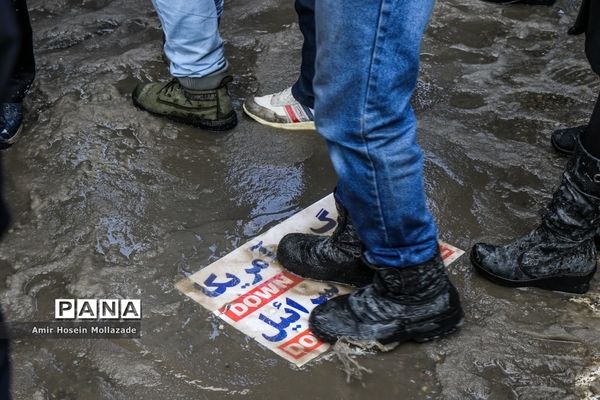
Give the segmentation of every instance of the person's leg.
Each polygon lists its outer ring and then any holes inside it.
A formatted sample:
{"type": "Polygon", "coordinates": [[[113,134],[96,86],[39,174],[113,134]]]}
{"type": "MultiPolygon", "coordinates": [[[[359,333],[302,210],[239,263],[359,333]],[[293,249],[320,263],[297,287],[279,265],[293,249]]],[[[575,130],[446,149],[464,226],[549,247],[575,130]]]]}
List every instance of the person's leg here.
{"type": "Polygon", "coordinates": [[[304,38],[302,49],[302,57],[299,78],[292,87],[292,93],[295,99],[307,107],[314,109],[314,98],[313,83],[315,72],[316,44],[315,23],[315,0],[296,0],[295,7],[298,17],[300,29],[304,38]]]}
{"type": "Polygon", "coordinates": [[[13,24],[16,25],[19,31],[19,41],[20,45],[16,53],[16,60],[8,77],[6,88],[0,101],[0,147],[5,148],[16,142],[22,130],[23,114],[23,107],[22,103],[26,93],[33,81],[35,76],[35,66],[32,37],[32,33],[26,1],[24,0],[17,0],[12,3],[13,11],[3,17],[13,19],[13,24]]]}
{"type": "MultiPolygon", "coordinates": [[[[378,5],[360,5],[347,12],[337,11],[330,16],[326,11],[317,17],[319,39],[318,46],[317,77],[319,132],[327,139],[333,163],[340,179],[336,193],[336,205],[342,216],[337,231],[330,237],[294,233],[283,238],[278,247],[278,259],[286,268],[305,278],[339,282],[359,286],[371,281],[373,275],[361,260],[362,250],[366,246],[368,262],[381,266],[416,265],[432,258],[437,248],[435,224],[426,206],[422,178],[422,155],[416,143],[416,122],[410,103],[410,97],[416,83],[421,35],[428,17],[426,11],[432,2],[428,1],[419,6],[406,6],[400,1],[398,8],[417,9],[415,13],[423,13],[414,26],[403,20],[403,28],[392,34],[376,31],[379,13],[378,5]],[[388,46],[374,47],[376,36],[380,43],[384,40],[392,43],[388,46]],[[367,9],[372,18],[367,22],[362,15],[367,9]],[[362,13],[360,19],[353,16],[352,12],[362,13]],[[360,243],[355,230],[364,242],[360,243]]],[[[391,18],[387,10],[381,18],[391,18]]]]}
{"type": "Polygon", "coordinates": [[[589,282],[595,273],[597,255],[594,238],[600,228],[599,222],[600,218],[600,97],[599,97],[588,125],[583,127],[577,135],[570,138],[574,143],[574,154],[565,172],[561,183],[543,216],[541,225],[531,232],[507,245],[501,246],[479,243],[474,246],[471,255],[472,262],[478,272],[488,279],[504,286],[517,287],[529,286],[576,293],[585,293],[589,288],[589,282]]]}
{"type": "MultiPolygon", "coordinates": [[[[479,242],[472,248],[471,259],[475,269],[486,278],[499,284],[512,287],[532,287],[576,293],[585,293],[589,288],[589,283],[596,271],[597,255],[594,239],[600,227],[600,96],[589,124],[570,138],[569,147],[575,151],[564,173],[562,180],[549,205],[543,214],[541,224],[528,234],[507,245],[499,246],[479,242]]],[[[586,54],[593,70],[600,75],[600,29],[597,22],[600,18],[600,2],[586,0],[582,4],[577,22],[570,32],[574,34],[586,32],[586,54]]]]}
{"type": "Polygon", "coordinates": [[[219,25],[217,8],[214,0],[185,1],[181,0],[152,0],[158,14],[165,36],[165,44],[164,51],[170,61],[170,71],[173,76],[179,78],[202,78],[225,68],[227,63],[225,59],[223,42],[218,29],[219,25]]]}
{"type": "Polygon", "coordinates": [[[131,96],[135,105],[150,112],[177,121],[212,130],[224,130],[233,128],[237,123],[237,118],[227,91],[227,84],[232,80],[228,73],[228,65],[224,55],[224,46],[219,31],[219,19],[223,6],[223,0],[201,0],[195,1],[173,0],[152,0],[160,19],[165,37],[164,51],[170,63],[170,71],[174,79],[168,83],[154,83],[138,85],[131,96]]]}
{"type": "Polygon", "coordinates": [[[420,42],[429,17],[433,0],[381,0],[366,3],[359,0],[336,11],[333,1],[325,0],[317,5],[317,58],[315,84],[317,130],[327,141],[333,165],[338,175],[337,198],[347,209],[366,248],[365,258],[369,263],[384,267],[403,267],[420,264],[432,258],[437,251],[436,226],[426,204],[423,180],[423,157],[416,140],[416,120],[409,100],[417,81],[420,42]]]}
{"type": "Polygon", "coordinates": [[[600,96],[599,96],[594,110],[591,117],[590,121],[586,130],[582,136],[582,144],[585,149],[593,156],[600,159],[600,96]]]}
{"type": "Polygon", "coordinates": [[[497,246],[485,243],[474,244],[471,254],[472,263],[478,272],[487,279],[504,286],[515,287],[536,287],[544,289],[576,293],[585,293],[589,288],[589,283],[596,271],[597,255],[594,238],[599,229],[600,213],[600,157],[591,154],[582,143],[583,137],[579,137],[576,150],[565,171],[561,182],[546,210],[543,214],[541,224],[528,234],[505,246],[497,246]]]}
{"type": "Polygon", "coordinates": [[[331,160],[339,179],[336,196],[348,212],[364,246],[363,258],[376,271],[373,282],[350,295],[337,297],[316,308],[310,316],[311,330],[324,341],[333,342],[342,336],[357,340],[377,340],[383,343],[413,339],[422,340],[452,332],[463,318],[458,295],[448,280],[438,249],[435,224],[426,204],[423,181],[423,158],[416,140],[416,120],[410,104],[410,99],[417,80],[420,43],[433,6],[433,0],[348,0],[341,8],[336,0],[321,0],[316,3],[317,56],[314,86],[317,131],[327,140],[331,160]]]}
{"type": "MultiPolygon", "coordinates": [[[[591,67],[600,76],[600,26],[597,21],[600,21],[600,3],[597,1],[583,0],[581,4],[579,14],[573,27],[569,30],[569,34],[576,35],[586,33],[586,43],[585,48],[587,57],[591,67]]],[[[589,129],[587,125],[557,130],[552,133],[551,139],[551,143],[558,152],[567,155],[573,154],[577,146],[578,138],[589,129]]],[[[600,132],[597,127],[585,135],[588,137],[583,139],[588,148],[591,144],[591,139],[595,132],[600,132]]],[[[600,121],[600,116],[598,110],[600,99],[598,99],[592,120],[600,121]]]]}
{"type": "Polygon", "coordinates": [[[5,103],[21,103],[35,76],[35,65],[33,49],[32,34],[27,5],[25,0],[16,0],[14,4],[18,26],[20,31],[20,46],[17,57],[16,63],[9,81],[6,94],[2,100],[5,103]]]}
{"type": "Polygon", "coordinates": [[[244,101],[243,108],[246,114],[256,121],[264,125],[289,130],[314,130],[314,99],[313,84],[316,52],[315,21],[314,11],[315,7],[315,0],[296,0],[295,6],[299,21],[299,26],[304,38],[300,72],[298,79],[291,88],[286,88],[282,92],[260,96],[253,96],[244,101]]]}
{"type": "Polygon", "coordinates": [[[13,73],[16,62],[17,55],[20,48],[21,39],[21,35],[16,16],[12,0],[0,0],[0,103],[8,96],[7,84],[13,73]]]}
{"type": "MultiPolygon", "coordinates": [[[[599,24],[600,18],[600,5],[598,1],[588,1],[589,5],[588,16],[588,23],[586,27],[586,54],[591,67],[596,73],[600,75],[600,28],[599,24]]],[[[582,138],[582,143],[585,149],[595,157],[600,159],[600,96],[599,96],[589,124],[588,128],[582,138]]]]}
{"type": "Polygon", "coordinates": [[[224,0],[214,0],[216,9],[217,17],[219,18],[218,23],[220,22],[220,18],[222,15],[224,8],[224,0]]]}

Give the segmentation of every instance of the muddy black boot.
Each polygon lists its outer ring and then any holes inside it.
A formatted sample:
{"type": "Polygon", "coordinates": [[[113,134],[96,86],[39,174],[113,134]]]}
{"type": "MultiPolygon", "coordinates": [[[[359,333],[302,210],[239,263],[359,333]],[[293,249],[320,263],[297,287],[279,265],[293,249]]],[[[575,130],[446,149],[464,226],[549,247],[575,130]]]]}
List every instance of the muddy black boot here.
{"type": "Polygon", "coordinates": [[[575,293],[585,293],[596,270],[597,253],[594,238],[600,223],[600,160],[594,158],[582,147],[578,139],[576,152],[565,172],[562,181],[542,219],[541,225],[532,232],[508,245],[496,246],[480,243],[474,246],[471,255],[472,262],[478,272],[488,279],[501,285],[512,287],[536,287],[545,289],[575,293]]]}
{"type": "Polygon", "coordinates": [[[281,265],[293,273],[308,279],[333,282],[360,287],[372,282],[374,272],[364,264],[361,258],[363,247],[344,207],[336,202],[338,213],[337,227],[331,236],[324,236],[295,233],[286,235],[279,243],[277,251],[277,258],[281,265]]]}
{"type": "Polygon", "coordinates": [[[441,257],[437,254],[433,259],[420,265],[406,268],[374,268],[375,272],[373,283],[351,294],[336,297],[316,307],[310,315],[309,324],[311,331],[322,340],[332,343],[343,337],[355,341],[377,341],[384,345],[396,342],[413,341],[422,342],[451,333],[462,323],[463,315],[459,296],[456,289],[449,280],[441,257]]]}
{"type": "Polygon", "coordinates": [[[229,130],[235,127],[237,123],[237,116],[232,106],[227,87],[232,79],[226,72],[226,67],[222,70],[203,78],[175,78],[167,83],[148,83],[138,85],[132,94],[132,98],[134,105],[153,114],[166,117],[171,120],[191,125],[208,130],[219,131],[229,130]]]}
{"type": "Polygon", "coordinates": [[[556,151],[562,154],[569,155],[573,154],[577,145],[578,138],[586,131],[587,125],[580,126],[556,130],[552,133],[551,140],[552,145],[556,151]]]}

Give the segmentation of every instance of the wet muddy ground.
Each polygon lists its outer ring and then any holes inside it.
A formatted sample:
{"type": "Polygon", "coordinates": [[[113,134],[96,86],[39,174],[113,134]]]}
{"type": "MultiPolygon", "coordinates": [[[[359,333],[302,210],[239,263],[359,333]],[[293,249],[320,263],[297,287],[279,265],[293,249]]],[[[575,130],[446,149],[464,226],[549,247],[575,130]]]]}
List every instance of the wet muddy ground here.
{"type": "MultiPolygon", "coordinates": [[[[174,288],[174,282],[206,265],[330,192],[336,181],[323,142],[316,133],[276,131],[243,118],[234,132],[215,134],[164,121],[133,108],[129,94],[138,81],[169,79],[161,54],[161,31],[149,0],[30,0],[39,75],[27,101],[27,121],[21,142],[3,154],[9,200],[14,216],[13,226],[0,245],[0,301],[9,320],[47,320],[53,317],[54,298],[141,298],[144,306],[143,337],[138,340],[23,340],[12,343],[15,399],[369,399],[575,399],[600,395],[600,278],[595,278],[589,295],[573,296],[536,290],[512,290],[491,285],[474,274],[466,256],[451,267],[451,278],[461,292],[467,317],[461,332],[432,344],[406,344],[389,353],[362,356],[359,361],[374,372],[349,384],[335,357],[324,358],[298,370],[231,328],[219,329],[219,321],[174,288]]],[[[565,34],[576,15],[577,1],[559,0],[555,7],[496,6],[474,0],[439,0],[423,46],[421,79],[414,101],[420,121],[420,139],[426,154],[427,188],[443,239],[466,250],[478,240],[504,242],[536,226],[539,208],[547,202],[566,162],[548,144],[551,129],[585,123],[600,85],[585,62],[582,38],[565,34]]],[[[292,0],[228,0],[221,27],[235,76],[232,92],[237,109],[248,95],[283,89],[295,81],[301,43],[292,0]]]]}

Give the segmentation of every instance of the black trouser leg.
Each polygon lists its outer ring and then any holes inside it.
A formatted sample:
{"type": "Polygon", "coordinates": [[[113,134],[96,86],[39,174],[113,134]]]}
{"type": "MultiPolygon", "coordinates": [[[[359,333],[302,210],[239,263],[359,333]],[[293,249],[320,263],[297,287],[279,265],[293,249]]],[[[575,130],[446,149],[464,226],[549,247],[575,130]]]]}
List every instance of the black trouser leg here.
{"type": "Polygon", "coordinates": [[[6,85],[13,72],[17,55],[20,47],[20,31],[16,20],[16,16],[12,0],[0,0],[0,100],[6,96],[6,85]]]}
{"type": "Polygon", "coordinates": [[[600,96],[599,96],[590,120],[590,122],[586,131],[582,137],[582,145],[590,154],[596,158],[600,158],[600,96]]]}
{"type": "MultiPolygon", "coordinates": [[[[16,58],[18,54],[20,46],[20,31],[18,27],[16,15],[14,9],[14,4],[12,0],[0,0],[0,98],[4,98],[7,93],[7,84],[14,70],[16,58]]],[[[10,400],[10,376],[9,353],[9,343],[7,339],[0,338],[0,399],[5,400],[10,400]]],[[[9,216],[5,205],[3,199],[2,164],[0,159],[0,236],[2,236],[8,225],[9,216]]],[[[0,332],[5,332],[4,325],[4,319],[0,312],[0,332]]]]}
{"type": "MultiPolygon", "coordinates": [[[[23,99],[27,90],[33,81],[35,76],[35,65],[32,38],[32,32],[27,7],[26,0],[15,0],[11,2],[14,8],[14,12],[3,14],[7,16],[13,15],[13,24],[18,27],[20,42],[16,56],[16,62],[9,76],[7,87],[1,102],[21,102],[23,99]]],[[[2,19],[6,18],[3,15],[2,19]]]]}

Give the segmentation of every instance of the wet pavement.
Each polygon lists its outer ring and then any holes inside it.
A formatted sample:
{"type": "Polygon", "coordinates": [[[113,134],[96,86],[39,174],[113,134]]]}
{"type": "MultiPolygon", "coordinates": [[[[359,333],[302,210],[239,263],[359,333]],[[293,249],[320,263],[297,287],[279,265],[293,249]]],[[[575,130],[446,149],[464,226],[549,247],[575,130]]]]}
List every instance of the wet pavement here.
{"type": "MultiPolygon", "coordinates": [[[[54,298],[142,298],[144,310],[143,337],[138,340],[23,340],[12,343],[15,399],[366,399],[576,399],[600,395],[600,325],[600,279],[595,277],[589,294],[575,296],[532,289],[514,290],[494,286],[475,275],[465,256],[451,267],[451,278],[462,294],[467,319],[460,333],[427,345],[405,344],[391,352],[360,356],[360,363],[374,372],[350,383],[334,357],[327,357],[297,369],[218,320],[174,288],[175,282],[233,250],[241,244],[329,193],[336,182],[323,142],[316,133],[279,131],[258,125],[240,114],[240,124],[232,133],[216,134],[164,121],[133,108],[129,94],[138,81],[169,78],[161,53],[161,31],[149,0],[30,0],[39,74],[27,103],[27,120],[22,141],[4,154],[7,194],[14,216],[13,226],[0,245],[0,301],[9,320],[47,320],[53,317],[54,298]]],[[[421,78],[414,102],[420,121],[420,139],[426,154],[427,191],[444,240],[466,250],[479,239],[503,243],[537,225],[539,208],[548,201],[565,163],[548,145],[551,129],[585,123],[600,85],[583,58],[583,38],[565,35],[576,14],[577,2],[561,0],[553,7],[500,7],[473,0],[440,0],[423,45],[421,78]]],[[[232,92],[238,111],[245,96],[279,90],[293,83],[297,71],[301,41],[292,0],[228,0],[221,27],[235,76],[232,92]]]]}

